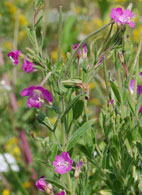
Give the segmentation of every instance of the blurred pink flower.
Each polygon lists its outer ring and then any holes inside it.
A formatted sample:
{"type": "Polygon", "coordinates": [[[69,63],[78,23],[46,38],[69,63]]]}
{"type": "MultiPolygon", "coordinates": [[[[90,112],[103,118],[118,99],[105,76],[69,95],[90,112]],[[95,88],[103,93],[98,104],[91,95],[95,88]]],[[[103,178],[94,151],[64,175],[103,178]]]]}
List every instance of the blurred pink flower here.
{"type": "Polygon", "coordinates": [[[142,106],[140,106],[139,113],[142,113],[142,106]]]}
{"type": "Polygon", "coordinates": [[[83,161],[81,159],[77,164],[76,166],[79,168],[81,168],[83,165],[83,161]]]}
{"type": "Polygon", "coordinates": [[[87,59],[87,43],[84,43],[83,48],[83,59],[87,59]]]}
{"type": "Polygon", "coordinates": [[[61,193],[54,194],[57,195],[65,195],[65,192],[63,191],[61,191],[61,193]]]}
{"type": "Polygon", "coordinates": [[[135,80],[133,78],[130,82],[129,87],[129,91],[130,89],[131,94],[133,94],[135,85],[135,80]]]}
{"type": "Polygon", "coordinates": [[[46,191],[48,189],[47,184],[49,184],[45,181],[45,177],[43,176],[38,180],[36,182],[36,186],[39,190],[44,191],[46,191]]]}
{"type": "Polygon", "coordinates": [[[118,7],[119,8],[114,9],[116,8],[112,8],[111,13],[111,15],[110,15],[113,20],[117,23],[121,25],[129,24],[129,25],[132,29],[134,26],[134,22],[130,20],[133,18],[134,14],[135,13],[132,13],[129,9],[123,10],[122,8],[118,7]]]}
{"type": "Polygon", "coordinates": [[[31,62],[25,59],[24,60],[24,64],[22,66],[23,71],[25,71],[27,73],[33,72],[35,69],[34,68],[34,64],[31,62]]]}
{"type": "Polygon", "coordinates": [[[47,102],[51,103],[53,100],[51,93],[47,90],[40,86],[29,86],[31,87],[27,88],[22,91],[21,90],[21,94],[20,92],[21,96],[29,96],[27,103],[28,103],[28,107],[30,108],[34,107],[39,109],[42,105],[43,101],[43,99],[41,99],[41,96],[43,96],[43,97],[47,102]]]}
{"type": "Polygon", "coordinates": [[[8,53],[8,57],[12,60],[13,64],[17,66],[19,63],[19,56],[21,53],[21,51],[19,50],[15,51],[13,50],[12,52],[8,53]]]}
{"type": "Polygon", "coordinates": [[[142,72],[140,72],[140,76],[142,79],[142,72]]]}
{"type": "MultiPolygon", "coordinates": [[[[79,49],[77,53],[77,58],[79,59],[81,56],[81,50],[79,49]]],[[[73,46],[73,50],[76,50],[78,48],[79,44],[77,43],[73,46]]]]}
{"type": "MultiPolygon", "coordinates": [[[[133,94],[135,85],[135,80],[133,78],[130,82],[129,87],[129,91],[130,89],[131,94],[133,94]]],[[[142,85],[137,85],[137,95],[138,95],[142,94],[142,85]]]]}
{"type": "Polygon", "coordinates": [[[69,152],[62,152],[61,155],[57,155],[54,161],[53,162],[54,167],[56,168],[55,171],[60,174],[62,174],[60,175],[64,174],[72,169],[73,159],[72,161],[68,153],[69,152]]]}

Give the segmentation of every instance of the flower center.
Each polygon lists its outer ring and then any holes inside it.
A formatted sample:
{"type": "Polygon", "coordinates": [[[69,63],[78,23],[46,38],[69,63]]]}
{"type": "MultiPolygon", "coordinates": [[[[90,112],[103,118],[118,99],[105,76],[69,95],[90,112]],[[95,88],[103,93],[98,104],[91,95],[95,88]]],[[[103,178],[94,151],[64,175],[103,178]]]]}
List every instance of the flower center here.
{"type": "Polygon", "coordinates": [[[59,166],[65,166],[67,168],[69,164],[67,161],[61,162],[59,161],[57,164],[57,166],[61,167],[59,166]]]}
{"type": "Polygon", "coordinates": [[[13,58],[11,56],[9,57],[13,63],[15,62],[13,58]]]}

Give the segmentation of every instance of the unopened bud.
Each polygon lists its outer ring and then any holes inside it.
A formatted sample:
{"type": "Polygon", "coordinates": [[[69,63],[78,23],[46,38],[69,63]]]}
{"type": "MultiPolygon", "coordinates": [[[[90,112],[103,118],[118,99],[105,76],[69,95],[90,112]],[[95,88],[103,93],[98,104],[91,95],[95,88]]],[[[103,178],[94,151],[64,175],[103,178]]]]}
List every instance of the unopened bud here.
{"type": "Polygon", "coordinates": [[[124,57],[122,53],[123,52],[118,52],[118,56],[122,64],[123,62],[124,64],[124,57]]]}
{"type": "Polygon", "coordinates": [[[83,165],[83,161],[81,159],[77,164],[75,170],[74,178],[75,176],[76,180],[78,178],[81,171],[81,169],[83,165]]]}

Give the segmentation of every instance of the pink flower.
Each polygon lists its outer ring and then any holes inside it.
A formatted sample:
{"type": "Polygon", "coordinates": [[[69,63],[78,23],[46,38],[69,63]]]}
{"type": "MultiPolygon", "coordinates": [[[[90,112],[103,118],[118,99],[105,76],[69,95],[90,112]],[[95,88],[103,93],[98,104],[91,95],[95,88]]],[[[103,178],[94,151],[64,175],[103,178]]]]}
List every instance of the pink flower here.
{"type": "Polygon", "coordinates": [[[87,45],[86,42],[83,46],[83,59],[87,59],[87,45]]]}
{"type": "MultiPolygon", "coordinates": [[[[133,78],[130,82],[129,87],[129,91],[130,89],[131,94],[133,94],[135,85],[135,80],[133,78]]],[[[138,95],[142,94],[142,85],[137,85],[137,95],[138,95]]]]}
{"type": "Polygon", "coordinates": [[[29,86],[31,87],[27,88],[22,91],[21,90],[21,94],[20,92],[21,96],[29,96],[27,103],[28,103],[28,107],[30,108],[34,107],[39,109],[42,105],[43,101],[43,99],[41,99],[41,95],[47,102],[51,103],[53,100],[51,93],[47,90],[40,86],[29,86]]]}
{"type": "Polygon", "coordinates": [[[47,184],[49,184],[45,181],[45,177],[44,176],[42,177],[38,180],[36,182],[36,186],[39,190],[44,191],[46,191],[48,189],[47,184]]]}
{"type": "Polygon", "coordinates": [[[104,60],[104,56],[102,56],[98,61],[96,64],[96,66],[100,65],[103,61],[104,60]]]}
{"type": "Polygon", "coordinates": [[[77,164],[76,166],[79,168],[81,168],[83,165],[83,161],[81,159],[77,164]]]}
{"type": "Polygon", "coordinates": [[[140,106],[139,113],[142,113],[142,106],[140,106]]]}
{"type": "Polygon", "coordinates": [[[140,76],[142,79],[142,72],[140,72],[140,76]]]}
{"type": "Polygon", "coordinates": [[[54,161],[53,162],[54,167],[56,168],[55,171],[60,174],[62,174],[60,175],[64,174],[72,169],[73,159],[72,161],[68,153],[66,152],[62,152],[61,155],[57,155],[54,161]]]}
{"type": "MultiPolygon", "coordinates": [[[[81,55],[81,50],[78,50],[77,54],[77,58],[80,59],[81,55]]],[[[79,44],[77,43],[73,46],[73,50],[76,50],[78,48],[79,44]]]]}
{"type": "Polygon", "coordinates": [[[19,63],[19,56],[21,53],[21,51],[19,50],[15,51],[13,50],[12,52],[8,53],[8,57],[12,60],[13,64],[17,66],[19,63]]]}
{"type": "Polygon", "coordinates": [[[134,26],[134,22],[130,20],[133,18],[134,14],[135,13],[132,13],[129,9],[123,10],[122,8],[118,7],[119,8],[114,9],[116,8],[112,8],[111,15],[110,15],[113,20],[117,23],[121,25],[129,24],[129,25],[132,29],[134,26]]]}
{"type": "Polygon", "coordinates": [[[61,191],[61,193],[54,194],[57,195],[65,195],[65,192],[63,191],[61,191]]]}
{"type": "Polygon", "coordinates": [[[129,87],[129,91],[130,89],[131,94],[133,94],[135,85],[135,80],[133,78],[130,82],[129,87]]]}
{"type": "Polygon", "coordinates": [[[34,64],[31,62],[25,59],[24,60],[24,64],[22,66],[23,71],[25,71],[27,73],[33,72],[35,69],[34,68],[34,64]]]}

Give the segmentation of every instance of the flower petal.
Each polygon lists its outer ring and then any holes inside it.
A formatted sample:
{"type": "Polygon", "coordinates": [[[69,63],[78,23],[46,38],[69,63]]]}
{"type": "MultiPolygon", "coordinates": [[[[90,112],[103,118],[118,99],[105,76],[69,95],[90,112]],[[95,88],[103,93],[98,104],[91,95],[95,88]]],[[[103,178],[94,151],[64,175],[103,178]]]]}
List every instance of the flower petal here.
{"type": "Polygon", "coordinates": [[[28,104],[29,109],[30,108],[34,107],[38,109],[42,106],[42,102],[37,99],[32,98],[32,97],[33,96],[29,97],[27,102],[28,104]]]}
{"type": "Polygon", "coordinates": [[[131,28],[134,28],[135,25],[133,21],[131,21],[128,23],[131,28]]]}
{"type": "Polygon", "coordinates": [[[45,89],[42,87],[41,86],[37,86],[36,89],[40,90],[44,98],[47,102],[52,102],[53,100],[51,93],[46,89],[45,89]]]}
{"type": "Polygon", "coordinates": [[[130,92],[133,93],[134,91],[135,84],[135,80],[133,78],[130,82],[129,87],[130,92]]]}
{"type": "Polygon", "coordinates": [[[25,89],[20,92],[21,96],[30,96],[35,88],[35,86],[30,86],[30,87],[25,89]]]}

